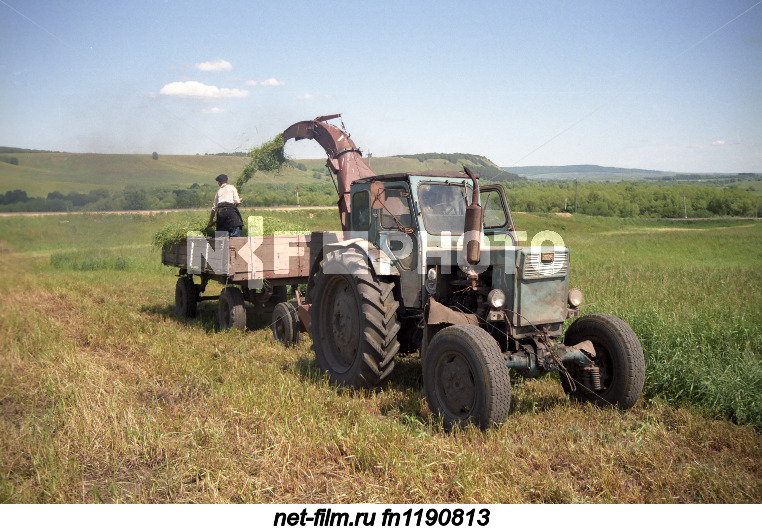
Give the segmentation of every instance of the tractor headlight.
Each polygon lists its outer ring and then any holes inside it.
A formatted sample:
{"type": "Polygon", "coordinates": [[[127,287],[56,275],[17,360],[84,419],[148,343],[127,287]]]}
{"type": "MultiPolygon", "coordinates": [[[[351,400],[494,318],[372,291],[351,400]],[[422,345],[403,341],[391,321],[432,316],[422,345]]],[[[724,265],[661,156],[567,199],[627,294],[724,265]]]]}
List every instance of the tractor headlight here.
{"type": "Polygon", "coordinates": [[[505,306],[506,300],[506,295],[502,290],[498,289],[493,289],[488,295],[487,299],[489,304],[492,308],[497,309],[501,308],[505,306]]]}
{"type": "Polygon", "coordinates": [[[427,278],[425,286],[428,293],[432,295],[436,294],[437,280],[437,271],[435,267],[433,267],[428,270],[427,274],[427,278]]]}
{"type": "Polygon", "coordinates": [[[583,295],[581,291],[576,288],[572,288],[574,289],[569,290],[568,297],[568,304],[573,308],[577,308],[582,304],[583,300],[583,295]]]}

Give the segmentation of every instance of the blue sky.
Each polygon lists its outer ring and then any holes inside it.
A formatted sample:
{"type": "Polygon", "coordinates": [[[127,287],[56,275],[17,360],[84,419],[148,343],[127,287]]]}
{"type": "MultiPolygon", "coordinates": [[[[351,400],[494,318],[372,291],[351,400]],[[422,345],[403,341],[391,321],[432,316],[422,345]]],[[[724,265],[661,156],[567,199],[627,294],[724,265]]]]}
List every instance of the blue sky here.
{"type": "MultiPolygon", "coordinates": [[[[294,122],[340,112],[347,129],[361,148],[375,156],[429,152],[465,152],[485,155],[500,166],[590,164],[678,171],[723,172],[762,172],[762,2],[756,0],[534,1],[385,2],[220,1],[214,2],[138,1],[131,2],[0,0],[0,145],[77,152],[190,154],[248,149],[272,137],[294,122]]],[[[323,152],[312,142],[290,145],[290,155],[319,159],[323,152]]]]}

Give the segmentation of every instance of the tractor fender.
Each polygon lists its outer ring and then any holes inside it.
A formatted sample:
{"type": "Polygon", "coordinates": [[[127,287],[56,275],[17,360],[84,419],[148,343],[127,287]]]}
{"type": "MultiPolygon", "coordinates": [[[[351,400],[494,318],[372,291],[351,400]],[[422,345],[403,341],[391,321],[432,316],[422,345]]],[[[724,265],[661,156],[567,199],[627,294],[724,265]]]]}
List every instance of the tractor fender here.
{"type": "Polygon", "coordinates": [[[353,238],[326,245],[323,249],[323,254],[328,251],[331,251],[342,248],[346,249],[355,248],[365,254],[368,260],[377,276],[399,276],[399,271],[396,266],[386,253],[385,253],[378,247],[367,240],[362,238],[353,238]]]}
{"type": "Polygon", "coordinates": [[[377,276],[399,276],[400,273],[393,261],[379,248],[365,239],[361,238],[351,238],[341,241],[333,242],[326,244],[321,248],[319,253],[312,263],[308,282],[308,297],[311,297],[309,293],[314,284],[314,278],[319,270],[325,254],[335,250],[340,251],[355,248],[364,254],[377,276]]]}

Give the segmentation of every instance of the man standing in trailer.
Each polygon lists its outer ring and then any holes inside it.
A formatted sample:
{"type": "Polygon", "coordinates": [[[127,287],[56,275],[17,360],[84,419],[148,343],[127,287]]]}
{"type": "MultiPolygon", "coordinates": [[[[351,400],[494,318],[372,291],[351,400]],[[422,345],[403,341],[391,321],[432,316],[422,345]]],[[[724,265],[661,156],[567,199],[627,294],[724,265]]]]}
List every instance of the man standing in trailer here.
{"type": "Polygon", "coordinates": [[[237,190],[233,185],[228,184],[228,176],[223,173],[216,177],[219,188],[215,196],[209,222],[207,228],[212,227],[216,214],[216,232],[224,231],[228,233],[230,237],[240,236],[243,224],[241,216],[237,206],[241,203],[237,190]]]}

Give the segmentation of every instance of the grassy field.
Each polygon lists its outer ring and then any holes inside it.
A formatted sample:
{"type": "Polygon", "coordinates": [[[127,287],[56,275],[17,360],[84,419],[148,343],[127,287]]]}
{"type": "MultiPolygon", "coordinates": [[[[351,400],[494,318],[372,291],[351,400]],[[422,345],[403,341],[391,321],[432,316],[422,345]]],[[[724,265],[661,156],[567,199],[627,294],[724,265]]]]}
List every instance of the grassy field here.
{"type": "MultiPolygon", "coordinates": [[[[216,303],[202,303],[199,317],[189,321],[174,316],[174,272],[159,265],[159,253],[149,243],[158,228],[192,213],[141,216],[91,215],[0,218],[0,341],[0,502],[383,502],[760,503],[762,492],[762,223],[717,221],[693,223],[516,214],[516,226],[533,234],[546,228],[559,232],[572,251],[572,284],[585,291],[586,313],[609,312],[628,320],[642,341],[647,363],[645,397],[628,413],[569,403],[556,377],[513,382],[512,415],[503,427],[445,433],[427,406],[417,357],[401,360],[386,386],[373,390],[338,390],[317,371],[308,338],[290,350],[273,342],[267,318],[249,314],[246,332],[216,330],[216,303]]],[[[335,230],[338,222],[334,211],[273,213],[279,220],[335,230]]]]}

